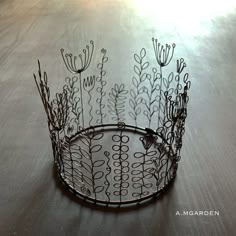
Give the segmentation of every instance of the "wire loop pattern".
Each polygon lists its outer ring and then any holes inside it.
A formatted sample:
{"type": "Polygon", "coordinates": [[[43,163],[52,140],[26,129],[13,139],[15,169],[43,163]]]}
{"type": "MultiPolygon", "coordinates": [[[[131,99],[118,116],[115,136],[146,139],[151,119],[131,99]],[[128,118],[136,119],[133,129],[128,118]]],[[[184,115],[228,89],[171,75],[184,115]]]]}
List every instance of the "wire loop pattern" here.
{"type": "Polygon", "coordinates": [[[108,206],[139,203],[158,195],[167,188],[176,176],[185,127],[185,122],[187,115],[188,91],[191,85],[188,72],[184,72],[187,66],[183,58],[176,59],[176,70],[167,72],[167,67],[173,61],[176,45],[162,44],[153,37],[152,42],[155,62],[152,66],[147,59],[147,52],[145,48],[134,54],[134,64],[133,71],[134,75],[129,82],[112,84],[112,80],[105,80],[108,76],[106,66],[108,62],[107,50],[101,49],[101,57],[92,75],[84,75],[91,65],[94,52],[94,42],[90,41],[78,56],[68,53],[61,49],[61,53],[66,69],[72,74],[65,78],[65,83],[61,92],[57,93],[53,99],[51,97],[47,73],[42,71],[40,61],[38,61],[38,72],[33,76],[47,116],[48,125],[55,163],[57,165],[60,178],[67,188],[76,195],[87,201],[108,206]]]}

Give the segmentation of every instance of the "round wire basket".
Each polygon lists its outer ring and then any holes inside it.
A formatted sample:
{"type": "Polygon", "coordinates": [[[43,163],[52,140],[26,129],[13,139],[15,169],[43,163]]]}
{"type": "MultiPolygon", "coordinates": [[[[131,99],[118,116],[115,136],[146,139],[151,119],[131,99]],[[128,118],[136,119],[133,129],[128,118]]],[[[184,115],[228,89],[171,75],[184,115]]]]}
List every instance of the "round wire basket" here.
{"type": "Polygon", "coordinates": [[[159,195],[175,178],[179,162],[187,110],[188,97],[187,92],[190,88],[189,74],[184,72],[186,65],[184,58],[176,59],[176,70],[167,73],[166,69],[173,59],[176,44],[160,44],[157,39],[152,39],[155,61],[155,65],[151,66],[147,59],[147,52],[143,47],[138,54],[134,54],[134,60],[133,77],[125,83],[118,84],[114,83],[109,84],[106,80],[106,67],[108,60],[106,49],[101,49],[101,58],[97,65],[97,75],[83,77],[83,73],[89,68],[94,52],[94,44],[92,40],[77,57],[61,48],[61,53],[65,66],[72,76],[67,77],[61,93],[56,93],[55,97],[51,100],[47,73],[42,71],[38,60],[38,74],[34,77],[48,120],[48,127],[52,144],[54,159],[61,181],[75,194],[83,199],[93,203],[109,205],[118,205],[138,203],[159,195]]]}

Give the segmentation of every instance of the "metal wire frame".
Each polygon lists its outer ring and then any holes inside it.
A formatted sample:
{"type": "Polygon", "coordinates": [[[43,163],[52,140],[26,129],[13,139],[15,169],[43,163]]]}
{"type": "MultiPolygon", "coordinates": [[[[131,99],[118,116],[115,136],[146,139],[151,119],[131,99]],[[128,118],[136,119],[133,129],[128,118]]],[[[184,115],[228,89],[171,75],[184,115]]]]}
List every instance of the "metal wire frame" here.
{"type": "Polygon", "coordinates": [[[143,201],[149,198],[156,196],[166,188],[176,175],[178,164],[174,156],[170,156],[171,151],[167,152],[166,147],[160,145],[160,141],[156,140],[162,138],[156,133],[154,137],[148,130],[130,125],[126,125],[122,122],[117,124],[111,124],[99,125],[87,128],[79,132],[75,135],[67,139],[62,145],[61,157],[63,160],[62,168],[60,170],[60,176],[73,192],[84,199],[88,200],[95,203],[99,203],[109,205],[129,204],[143,201]],[[137,135],[141,142],[145,148],[145,152],[133,151],[133,155],[129,152],[129,148],[126,144],[133,135],[137,135]],[[112,136],[113,146],[112,144],[113,155],[104,148],[96,142],[104,137],[108,131],[113,132],[112,136]],[[167,160],[171,162],[166,171],[167,160]],[[149,148],[154,145],[157,152],[149,148]],[[129,153],[124,159],[124,153],[129,153]],[[96,158],[92,157],[97,152],[96,158]],[[88,147],[87,151],[83,144],[88,147]],[[108,177],[113,180],[108,181],[108,177]],[[100,188],[100,192],[95,190],[100,188]],[[89,159],[90,165],[86,159],[89,159]],[[122,150],[125,146],[126,150],[122,150]],[[119,132],[116,135],[115,131],[119,132]],[[143,157],[140,162],[140,157],[143,157]]]}
{"type": "Polygon", "coordinates": [[[82,78],[82,73],[90,66],[94,50],[94,42],[90,42],[79,56],[79,64],[76,57],[61,50],[63,60],[69,72],[76,75],[72,77],[66,77],[62,92],[57,94],[51,101],[47,73],[42,73],[40,64],[38,60],[38,76],[33,75],[48,118],[48,124],[54,157],[61,179],[72,192],[81,197],[92,202],[110,205],[119,205],[140,202],[157,195],[166,188],[176,175],[182,144],[182,139],[184,132],[185,120],[187,116],[188,91],[191,85],[188,73],[183,74],[186,64],[183,58],[176,60],[176,71],[165,75],[163,68],[169,65],[173,58],[175,48],[175,44],[162,46],[157,39],[152,39],[153,47],[157,65],[151,69],[151,74],[149,68],[150,64],[146,59],[146,51],[143,47],[139,54],[134,54],[135,63],[134,68],[135,75],[132,79],[132,88],[128,90],[125,84],[114,84],[109,93],[105,93],[107,84],[105,80],[106,73],[105,66],[108,60],[105,49],[101,49],[102,57],[97,66],[99,76],[93,75],[82,78]],[[138,151],[132,147],[131,140],[139,145],[138,151]],[[85,95],[89,98],[85,107],[83,99],[85,95]],[[106,136],[112,141],[107,148],[106,136]],[[110,137],[109,133],[110,129],[113,133],[110,137]]]}

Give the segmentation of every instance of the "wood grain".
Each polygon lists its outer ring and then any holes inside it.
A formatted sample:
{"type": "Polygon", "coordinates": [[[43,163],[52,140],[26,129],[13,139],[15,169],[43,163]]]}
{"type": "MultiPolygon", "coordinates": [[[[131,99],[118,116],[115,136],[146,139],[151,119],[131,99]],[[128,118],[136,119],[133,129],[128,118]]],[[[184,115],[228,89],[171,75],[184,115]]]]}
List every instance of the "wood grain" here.
{"type": "Polygon", "coordinates": [[[236,209],[235,199],[236,193],[235,179],[236,153],[236,82],[235,78],[236,46],[235,38],[236,30],[236,4],[229,5],[229,1],[220,1],[212,6],[208,4],[201,8],[196,3],[188,4],[182,0],[173,6],[170,1],[162,2],[154,1],[96,0],[35,0],[0,0],[0,152],[0,235],[105,235],[117,236],[134,235],[138,236],[175,235],[235,235],[236,209]],[[59,53],[61,46],[74,51],[79,50],[90,38],[95,41],[97,50],[105,46],[108,50],[110,62],[109,67],[110,79],[116,80],[132,78],[133,54],[144,46],[152,48],[150,39],[157,36],[162,42],[177,43],[177,53],[186,59],[192,80],[189,108],[181,160],[177,178],[173,185],[163,197],[147,205],[129,209],[102,209],[81,203],[69,193],[66,193],[57,181],[54,173],[52,152],[46,124],[46,118],[31,74],[37,70],[37,58],[41,59],[43,67],[48,73],[54,92],[59,89],[66,74],[59,53]],[[220,216],[176,216],[176,211],[202,211],[210,210],[219,211],[220,216]]]}

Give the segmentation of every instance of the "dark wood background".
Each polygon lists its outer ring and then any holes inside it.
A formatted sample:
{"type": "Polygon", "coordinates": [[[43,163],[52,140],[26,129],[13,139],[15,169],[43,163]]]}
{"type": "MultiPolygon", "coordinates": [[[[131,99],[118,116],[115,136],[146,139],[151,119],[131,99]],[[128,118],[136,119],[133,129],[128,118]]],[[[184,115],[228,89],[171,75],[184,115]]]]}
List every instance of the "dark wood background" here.
{"type": "Polygon", "coordinates": [[[177,1],[125,0],[54,0],[50,1],[42,0],[0,0],[0,166],[0,235],[105,235],[119,236],[134,235],[138,236],[165,235],[235,235],[236,211],[235,199],[236,195],[236,108],[236,69],[235,64],[236,60],[236,4],[231,1],[177,1]],[[80,203],[78,200],[64,190],[55,177],[52,152],[47,130],[46,117],[33,80],[32,73],[37,71],[37,58],[41,59],[43,68],[48,72],[51,86],[56,92],[61,86],[66,73],[58,50],[62,47],[77,51],[91,38],[96,42],[96,51],[105,46],[109,53],[109,61],[110,79],[116,80],[132,78],[133,54],[144,46],[151,50],[151,40],[153,36],[159,38],[162,43],[177,43],[176,54],[186,59],[192,82],[188,115],[181,160],[176,181],[166,194],[158,200],[136,208],[106,210],[80,203]],[[209,210],[219,211],[220,216],[176,216],[176,211],[209,210]]]}

